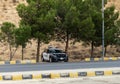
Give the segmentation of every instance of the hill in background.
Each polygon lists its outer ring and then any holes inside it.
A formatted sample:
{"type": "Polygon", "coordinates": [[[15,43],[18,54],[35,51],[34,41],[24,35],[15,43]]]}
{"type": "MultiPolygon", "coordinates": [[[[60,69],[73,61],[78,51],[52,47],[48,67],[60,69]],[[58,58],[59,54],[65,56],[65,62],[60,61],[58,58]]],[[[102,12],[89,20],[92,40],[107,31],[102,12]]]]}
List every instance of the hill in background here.
{"type": "MultiPolygon", "coordinates": [[[[26,0],[0,0],[0,25],[4,22],[8,21],[13,23],[17,25],[17,27],[20,19],[18,15],[16,10],[16,6],[20,3],[25,3],[26,5],[26,0]]],[[[69,51],[70,59],[72,62],[74,58],[75,61],[79,61],[82,58],[86,57],[90,57],[90,46],[83,46],[82,43],[77,43],[74,45],[70,44],[69,51]]],[[[36,49],[37,45],[35,40],[31,40],[32,44],[28,44],[24,52],[25,53],[25,57],[23,58],[28,59],[35,59],[36,55],[36,49]]],[[[0,60],[8,60],[9,58],[9,52],[7,43],[0,43],[0,60]]],[[[46,48],[47,48],[48,45],[51,45],[64,49],[64,43],[61,43],[53,41],[48,44],[44,44],[40,47],[43,47],[41,48],[41,52],[46,48]]],[[[119,56],[120,53],[119,52],[117,48],[115,47],[113,47],[109,46],[107,52],[107,56],[119,56]]],[[[109,6],[114,4],[116,6],[116,10],[120,11],[120,0],[109,0],[108,4],[105,6],[109,6]]],[[[100,46],[99,48],[95,48],[94,54],[96,58],[97,57],[98,57],[102,55],[101,50],[102,49],[100,46]]],[[[20,59],[21,57],[21,48],[20,46],[16,53],[13,59],[15,60],[16,59],[20,59]]]]}

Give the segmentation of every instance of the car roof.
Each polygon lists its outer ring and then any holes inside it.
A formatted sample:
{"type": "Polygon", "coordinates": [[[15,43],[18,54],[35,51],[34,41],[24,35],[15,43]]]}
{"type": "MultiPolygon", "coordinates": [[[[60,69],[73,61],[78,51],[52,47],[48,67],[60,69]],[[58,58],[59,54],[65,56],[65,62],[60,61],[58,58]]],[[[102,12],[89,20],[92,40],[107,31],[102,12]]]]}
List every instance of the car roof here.
{"type": "Polygon", "coordinates": [[[61,49],[53,47],[47,49],[51,50],[61,50],[61,49]]]}

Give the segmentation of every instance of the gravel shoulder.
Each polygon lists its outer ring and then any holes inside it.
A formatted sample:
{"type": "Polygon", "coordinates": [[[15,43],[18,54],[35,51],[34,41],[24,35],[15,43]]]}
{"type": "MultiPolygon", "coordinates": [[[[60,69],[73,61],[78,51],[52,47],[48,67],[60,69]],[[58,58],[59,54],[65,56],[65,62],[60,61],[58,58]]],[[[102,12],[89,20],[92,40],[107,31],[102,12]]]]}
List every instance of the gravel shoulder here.
{"type": "Polygon", "coordinates": [[[120,78],[120,75],[116,76],[106,76],[94,77],[90,77],[76,78],[66,78],[62,79],[64,78],[60,79],[49,79],[35,80],[30,80],[16,81],[0,81],[0,84],[49,84],[47,83],[52,84],[120,84],[120,80],[119,82],[120,78]]]}

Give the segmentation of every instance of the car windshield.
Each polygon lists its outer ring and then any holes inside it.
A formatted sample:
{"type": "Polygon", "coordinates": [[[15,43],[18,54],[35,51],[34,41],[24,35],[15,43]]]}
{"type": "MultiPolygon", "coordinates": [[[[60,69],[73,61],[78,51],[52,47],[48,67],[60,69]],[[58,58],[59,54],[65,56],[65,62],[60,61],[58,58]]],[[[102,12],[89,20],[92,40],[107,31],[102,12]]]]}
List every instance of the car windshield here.
{"type": "Polygon", "coordinates": [[[48,50],[51,52],[48,53],[63,53],[63,51],[61,50],[56,50],[58,49],[54,50],[56,49],[52,50],[48,50]]]}

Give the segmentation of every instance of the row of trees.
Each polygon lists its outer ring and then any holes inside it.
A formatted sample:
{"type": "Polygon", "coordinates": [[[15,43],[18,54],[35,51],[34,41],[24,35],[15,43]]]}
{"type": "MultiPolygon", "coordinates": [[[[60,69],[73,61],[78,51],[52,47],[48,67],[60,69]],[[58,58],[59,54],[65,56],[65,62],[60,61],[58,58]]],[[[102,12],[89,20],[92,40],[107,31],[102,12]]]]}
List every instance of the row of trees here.
{"type": "MultiPolygon", "coordinates": [[[[19,28],[15,28],[15,25],[11,23],[7,22],[3,23],[1,29],[1,39],[2,41],[6,41],[8,42],[10,46],[9,48],[11,53],[10,54],[10,60],[12,60],[12,58],[18,46],[22,46],[22,60],[23,58],[23,51],[30,39],[34,39],[33,38],[37,40],[37,48],[36,61],[39,62],[39,55],[40,51],[41,43],[47,43],[52,40],[63,41],[66,43],[65,49],[66,53],[68,52],[69,42],[71,39],[73,43],[82,41],[86,44],[91,46],[91,57],[93,57],[94,46],[100,46],[102,43],[102,21],[101,6],[102,0],[27,0],[28,4],[29,5],[22,4],[18,5],[17,9],[18,13],[21,18],[20,25],[19,23],[19,28]],[[13,43],[15,45],[16,49],[15,48],[13,53],[12,51],[12,47],[13,43]]],[[[105,49],[106,49],[108,45],[116,45],[119,43],[120,27],[119,12],[116,12],[114,6],[113,6],[105,8],[105,9],[104,15],[105,14],[105,41],[105,49]]],[[[105,3],[107,3],[107,0],[105,0],[105,3]]]]}

